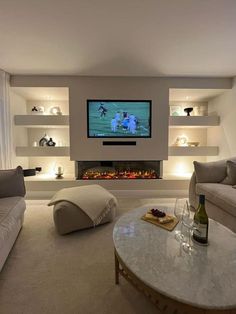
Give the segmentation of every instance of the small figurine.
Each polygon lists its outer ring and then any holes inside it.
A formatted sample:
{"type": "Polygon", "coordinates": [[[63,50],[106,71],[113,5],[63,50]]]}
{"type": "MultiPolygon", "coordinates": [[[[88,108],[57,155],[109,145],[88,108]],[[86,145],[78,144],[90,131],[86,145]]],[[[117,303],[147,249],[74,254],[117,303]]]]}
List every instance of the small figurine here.
{"type": "Polygon", "coordinates": [[[36,106],[32,106],[34,107],[30,110],[33,112],[38,112],[38,110],[36,106]]]}
{"type": "Polygon", "coordinates": [[[33,106],[32,110],[31,108],[31,113],[34,114],[40,115],[44,114],[44,107],[42,106],[33,106]]]}

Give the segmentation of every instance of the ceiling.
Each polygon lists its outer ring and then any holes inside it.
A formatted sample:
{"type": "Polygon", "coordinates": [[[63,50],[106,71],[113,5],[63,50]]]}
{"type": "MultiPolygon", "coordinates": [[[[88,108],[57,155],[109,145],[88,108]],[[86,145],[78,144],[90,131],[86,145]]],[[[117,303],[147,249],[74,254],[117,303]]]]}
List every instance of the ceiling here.
{"type": "Polygon", "coordinates": [[[17,1],[1,0],[0,19],[0,68],[13,74],[44,74],[67,75],[100,75],[147,76],[236,76],[236,42],[235,38],[236,22],[236,0],[145,0],[89,0],[43,0],[39,1],[25,0],[17,1]]]}

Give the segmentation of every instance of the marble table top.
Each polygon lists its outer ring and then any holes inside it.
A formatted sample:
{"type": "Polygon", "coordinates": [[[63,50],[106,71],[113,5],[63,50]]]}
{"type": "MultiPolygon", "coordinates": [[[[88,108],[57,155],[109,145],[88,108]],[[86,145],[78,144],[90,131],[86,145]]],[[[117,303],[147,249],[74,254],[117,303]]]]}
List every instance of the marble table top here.
{"type": "MultiPolygon", "coordinates": [[[[217,222],[210,220],[209,227],[209,246],[201,246],[194,244],[196,251],[195,255],[189,255],[182,250],[180,243],[176,241],[174,230],[171,232],[139,219],[149,208],[161,208],[165,207],[152,204],[141,207],[130,211],[122,216],[115,225],[113,232],[113,237],[114,245],[118,254],[127,267],[143,282],[158,292],[175,300],[191,305],[205,309],[229,309],[236,308],[236,234],[217,222]]],[[[173,213],[173,209],[166,207],[167,212],[173,213]]],[[[180,223],[176,226],[175,230],[180,229],[180,223]]]]}

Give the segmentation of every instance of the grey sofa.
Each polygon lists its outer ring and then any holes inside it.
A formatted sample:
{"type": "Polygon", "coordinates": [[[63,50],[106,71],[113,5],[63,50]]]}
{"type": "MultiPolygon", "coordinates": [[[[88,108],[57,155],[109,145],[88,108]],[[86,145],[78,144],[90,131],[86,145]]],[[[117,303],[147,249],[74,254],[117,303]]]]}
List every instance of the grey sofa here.
{"type": "Polygon", "coordinates": [[[235,157],[228,160],[223,160],[215,162],[204,163],[194,162],[194,166],[195,170],[191,178],[189,188],[189,199],[191,207],[195,209],[197,208],[200,194],[204,194],[206,199],[206,210],[209,217],[221,223],[236,233],[236,159],[235,157]]]}
{"type": "Polygon", "coordinates": [[[0,272],[15,241],[22,226],[24,217],[24,213],[26,206],[24,198],[25,194],[25,188],[23,172],[22,168],[20,166],[15,169],[5,170],[0,170],[0,272]]]}

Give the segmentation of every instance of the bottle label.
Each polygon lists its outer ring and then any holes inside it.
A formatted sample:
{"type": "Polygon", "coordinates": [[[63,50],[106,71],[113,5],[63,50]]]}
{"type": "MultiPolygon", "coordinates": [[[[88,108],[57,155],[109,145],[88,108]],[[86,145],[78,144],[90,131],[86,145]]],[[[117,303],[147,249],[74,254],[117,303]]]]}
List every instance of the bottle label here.
{"type": "Polygon", "coordinates": [[[198,238],[203,240],[207,240],[207,233],[208,231],[207,224],[203,224],[194,222],[194,228],[193,232],[194,238],[198,238]]]}

